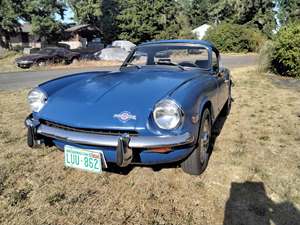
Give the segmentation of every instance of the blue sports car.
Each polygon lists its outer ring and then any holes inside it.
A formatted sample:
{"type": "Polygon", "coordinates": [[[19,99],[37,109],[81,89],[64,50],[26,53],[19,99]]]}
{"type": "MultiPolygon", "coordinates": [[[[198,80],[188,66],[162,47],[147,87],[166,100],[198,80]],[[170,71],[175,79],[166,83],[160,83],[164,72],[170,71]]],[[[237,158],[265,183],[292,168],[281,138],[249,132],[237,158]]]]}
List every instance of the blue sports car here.
{"type": "Polygon", "coordinates": [[[184,171],[190,174],[199,175],[206,169],[211,151],[212,129],[217,117],[228,114],[231,106],[231,80],[229,70],[221,67],[219,51],[210,42],[195,40],[170,40],[168,41],[157,41],[144,43],[136,47],[129,55],[118,71],[114,72],[89,72],[70,75],[46,82],[33,89],[28,95],[28,101],[33,113],[25,121],[28,131],[28,145],[33,148],[43,144],[47,146],[54,145],[64,151],[64,161],[66,166],[93,172],[98,172],[114,163],[123,168],[131,164],[153,165],[179,162],[184,171]]]}

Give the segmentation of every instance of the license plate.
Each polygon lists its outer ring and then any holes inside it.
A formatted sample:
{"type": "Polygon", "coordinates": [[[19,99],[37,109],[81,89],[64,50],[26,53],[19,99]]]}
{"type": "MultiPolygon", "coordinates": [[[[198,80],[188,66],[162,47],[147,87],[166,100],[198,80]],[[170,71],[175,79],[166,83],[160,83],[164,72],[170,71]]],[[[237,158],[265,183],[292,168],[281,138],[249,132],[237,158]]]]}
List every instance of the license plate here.
{"type": "Polygon", "coordinates": [[[86,150],[66,145],[64,149],[64,158],[65,166],[77,169],[88,171],[88,172],[101,173],[103,165],[106,167],[106,163],[104,157],[103,151],[86,150]]]}

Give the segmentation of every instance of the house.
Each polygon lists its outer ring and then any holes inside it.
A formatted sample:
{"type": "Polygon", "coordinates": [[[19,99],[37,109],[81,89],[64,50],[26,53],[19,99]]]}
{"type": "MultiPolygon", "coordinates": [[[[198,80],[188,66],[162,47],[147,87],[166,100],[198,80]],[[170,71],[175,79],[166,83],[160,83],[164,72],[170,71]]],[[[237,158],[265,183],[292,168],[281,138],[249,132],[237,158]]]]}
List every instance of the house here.
{"type": "Polygon", "coordinates": [[[87,24],[83,24],[81,25],[76,25],[69,28],[65,30],[65,32],[66,40],[58,43],[62,44],[66,44],[70,46],[70,49],[87,48],[89,43],[94,43],[101,42],[100,38],[98,37],[99,31],[97,28],[91,25],[87,24]]]}
{"type": "Polygon", "coordinates": [[[207,31],[211,26],[212,25],[204,24],[200,26],[193,30],[192,29],[192,33],[196,35],[197,39],[201,40],[202,39],[203,39],[207,31]]]}
{"type": "Polygon", "coordinates": [[[10,47],[13,48],[41,48],[41,41],[39,36],[37,35],[33,35],[32,32],[32,27],[30,24],[26,23],[21,25],[20,32],[19,32],[15,34],[11,34],[9,38],[10,47]]]}

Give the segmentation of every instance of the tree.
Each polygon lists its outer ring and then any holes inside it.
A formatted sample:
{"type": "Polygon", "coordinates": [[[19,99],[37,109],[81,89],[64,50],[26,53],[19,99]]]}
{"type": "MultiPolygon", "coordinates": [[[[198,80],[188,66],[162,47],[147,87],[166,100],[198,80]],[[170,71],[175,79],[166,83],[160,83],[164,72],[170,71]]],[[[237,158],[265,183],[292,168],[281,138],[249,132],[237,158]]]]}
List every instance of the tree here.
{"type": "Polygon", "coordinates": [[[185,15],[183,7],[174,0],[147,1],[139,0],[129,0],[122,3],[121,8],[120,15],[117,17],[119,25],[120,31],[121,32],[119,36],[122,39],[127,39],[137,43],[149,40],[156,39],[172,39],[181,37],[186,38],[193,36],[190,34],[191,30],[188,17],[185,15]]]}
{"type": "Polygon", "coordinates": [[[32,24],[33,28],[33,33],[38,35],[46,41],[50,42],[53,40],[57,40],[57,35],[61,34],[62,24],[55,19],[55,15],[59,15],[63,18],[65,8],[65,4],[61,1],[57,0],[45,0],[41,1],[37,0],[1,0],[0,17],[0,35],[6,37],[5,40],[1,40],[1,46],[8,48],[9,46],[9,36],[20,31],[21,26],[21,22],[27,22],[32,24]]]}
{"type": "Polygon", "coordinates": [[[99,31],[99,35],[101,35],[105,42],[108,43],[115,39],[118,34],[118,28],[116,18],[119,12],[119,4],[123,1],[119,0],[68,0],[68,3],[75,15],[75,20],[80,24],[89,24],[95,27],[99,31]]]}
{"type": "Polygon", "coordinates": [[[68,0],[68,2],[70,6],[74,13],[75,17],[74,19],[79,23],[84,24],[90,24],[100,28],[100,25],[102,13],[101,8],[102,0],[68,0]]]}
{"type": "Polygon", "coordinates": [[[9,48],[9,34],[17,32],[20,28],[20,24],[18,19],[21,13],[21,9],[20,7],[21,1],[5,0],[1,0],[0,3],[1,3],[0,12],[0,37],[4,37],[4,39],[0,38],[0,45],[5,48],[9,48]]]}
{"type": "Polygon", "coordinates": [[[277,4],[279,9],[279,19],[281,24],[286,24],[284,23],[299,21],[300,19],[300,4],[299,0],[277,0],[277,4]]]}
{"type": "Polygon", "coordinates": [[[243,0],[239,1],[235,1],[235,9],[236,11],[234,16],[233,17],[233,22],[241,25],[246,24],[257,28],[269,36],[271,36],[273,31],[276,27],[275,15],[275,11],[274,10],[275,4],[273,0],[243,0]]]}
{"type": "Polygon", "coordinates": [[[117,17],[120,11],[120,5],[118,1],[119,0],[102,0],[102,9],[101,24],[101,28],[102,36],[104,40],[106,43],[110,43],[118,37],[119,31],[117,17]]]}
{"type": "Polygon", "coordinates": [[[259,29],[266,34],[270,36],[275,28],[276,28],[275,13],[273,9],[275,5],[273,0],[223,0],[219,1],[213,0],[214,1],[206,0],[193,0],[192,4],[191,15],[191,21],[194,26],[199,26],[205,23],[214,23],[226,22],[238,24],[242,25],[246,24],[259,29]]]}
{"type": "Polygon", "coordinates": [[[206,23],[210,22],[209,17],[210,1],[208,0],[193,0],[191,6],[191,24],[192,24],[194,28],[198,27],[206,23]]]}
{"type": "Polygon", "coordinates": [[[45,41],[49,43],[54,42],[52,41],[60,40],[62,32],[64,28],[63,24],[61,22],[57,21],[55,16],[58,15],[63,19],[65,10],[66,10],[66,6],[63,1],[57,0],[42,0],[44,1],[36,0],[27,0],[23,2],[24,10],[20,17],[23,20],[31,23],[32,27],[32,33],[39,35],[45,41]]]}
{"type": "Polygon", "coordinates": [[[156,33],[157,27],[156,21],[157,15],[155,15],[154,4],[149,1],[137,0],[129,0],[121,3],[121,9],[120,14],[117,18],[120,31],[119,39],[125,39],[130,40],[133,42],[137,42],[147,40],[151,40],[156,33]]]}

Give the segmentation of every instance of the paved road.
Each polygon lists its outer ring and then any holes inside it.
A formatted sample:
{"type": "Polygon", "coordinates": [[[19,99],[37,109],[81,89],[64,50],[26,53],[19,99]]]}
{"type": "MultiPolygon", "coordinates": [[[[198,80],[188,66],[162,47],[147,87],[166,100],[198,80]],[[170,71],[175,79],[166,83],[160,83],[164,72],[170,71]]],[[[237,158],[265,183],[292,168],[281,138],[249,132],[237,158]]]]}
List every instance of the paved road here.
{"type": "MultiPolygon", "coordinates": [[[[108,71],[117,70],[117,67],[100,67],[96,68],[91,68],[73,69],[63,70],[65,69],[57,70],[42,71],[30,72],[20,72],[0,73],[0,90],[14,90],[33,87],[45,81],[53,79],[64,75],[88,71],[108,71]]],[[[232,69],[233,68],[256,65],[257,60],[257,56],[253,55],[237,56],[227,56],[222,57],[222,62],[224,66],[232,69]]]]}

